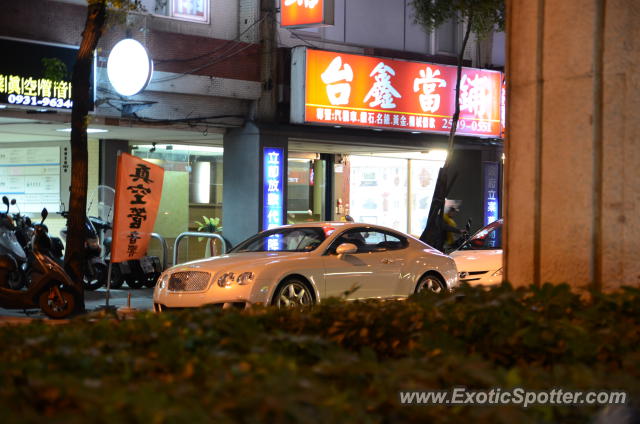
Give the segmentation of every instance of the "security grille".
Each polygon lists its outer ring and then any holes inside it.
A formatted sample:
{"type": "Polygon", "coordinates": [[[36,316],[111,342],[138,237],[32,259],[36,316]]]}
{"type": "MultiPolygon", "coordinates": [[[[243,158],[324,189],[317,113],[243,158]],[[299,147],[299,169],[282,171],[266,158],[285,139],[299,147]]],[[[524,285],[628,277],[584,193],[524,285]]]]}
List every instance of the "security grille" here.
{"type": "Polygon", "coordinates": [[[206,289],[210,278],[210,274],[206,272],[190,271],[178,272],[172,274],[169,280],[168,287],[169,291],[201,291],[206,289]]]}

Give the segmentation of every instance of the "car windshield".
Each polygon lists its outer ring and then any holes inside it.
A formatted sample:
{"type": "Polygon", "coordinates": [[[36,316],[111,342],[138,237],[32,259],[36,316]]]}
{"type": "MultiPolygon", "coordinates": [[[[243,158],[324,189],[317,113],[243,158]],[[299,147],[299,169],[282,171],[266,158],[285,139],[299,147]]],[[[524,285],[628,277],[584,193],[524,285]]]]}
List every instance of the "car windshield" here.
{"type": "Polygon", "coordinates": [[[502,220],[500,219],[488,225],[477,232],[459,249],[464,250],[477,250],[484,249],[488,250],[495,249],[501,249],[501,238],[502,220]]]}
{"type": "Polygon", "coordinates": [[[269,251],[276,252],[309,252],[315,250],[326,238],[323,228],[317,227],[283,227],[262,232],[248,239],[240,244],[230,251],[230,253],[255,252],[269,251]]]}

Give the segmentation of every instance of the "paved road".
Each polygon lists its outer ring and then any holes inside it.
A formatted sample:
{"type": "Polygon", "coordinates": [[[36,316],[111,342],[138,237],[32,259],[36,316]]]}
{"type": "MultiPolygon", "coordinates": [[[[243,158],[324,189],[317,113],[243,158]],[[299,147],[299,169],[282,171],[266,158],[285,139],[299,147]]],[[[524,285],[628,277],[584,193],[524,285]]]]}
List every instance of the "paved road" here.
{"type": "MultiPolygon", "coordinates": [[[[111,290],[109,304],[118,308],[126,307],[128,304],[128,296],[131,292],[131,307],[140,310],[153,310],[153,300],[152,302],[153,289],[149,288],[131,290],[127,289],[111,290]]],[[[28,321],[32,319],[49,319],[38,309],[33,309],[25,311],[21,310],[11,310],[0,308],[0,323],[3,321],[15,322],[28,321]]],[[[85,291],[85,305],[88,312],[92,311],[105,305],[106,297],[106,289],[102,288],[95,291],[85,291]]]]}

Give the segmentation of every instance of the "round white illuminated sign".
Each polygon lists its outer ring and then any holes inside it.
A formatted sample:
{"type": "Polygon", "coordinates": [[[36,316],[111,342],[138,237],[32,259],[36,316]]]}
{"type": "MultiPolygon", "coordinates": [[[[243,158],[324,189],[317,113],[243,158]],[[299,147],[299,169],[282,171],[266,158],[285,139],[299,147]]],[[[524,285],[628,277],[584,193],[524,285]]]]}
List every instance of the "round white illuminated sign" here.
{"type": "Polygon", "coordinates": [[[107,67],[107,72],[110,83],[119,94],[126,96],[132,96],[144,89],[150,80],[153,70],[153,62],[149,57],[145,48],[137,41],[133,39],[124,39],[117,43],[111,51],[108,58],[107,67]]]}

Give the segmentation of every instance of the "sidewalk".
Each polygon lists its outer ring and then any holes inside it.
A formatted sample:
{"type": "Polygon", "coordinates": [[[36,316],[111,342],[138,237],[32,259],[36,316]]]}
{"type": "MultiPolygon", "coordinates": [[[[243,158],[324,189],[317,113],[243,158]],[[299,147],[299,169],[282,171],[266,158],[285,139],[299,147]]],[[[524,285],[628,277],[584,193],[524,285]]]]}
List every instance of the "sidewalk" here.
{"type": "MultiPolygon", "coordinates": [[[[117,308],[126,307],[129,293],[131,293],[131,307],[140,310],[153,310],[153,288],[144,288],[142,289],[111,289],[110,295],[109,305],[117,308]]],[[[7,323],[17,323],[28,322],[33,319],[50,319],[39,309],[31,309],[26,311],[16,309],[12,310],[0,308],[0,324],[7,323]]],[[[95,291],[85,291],[85,306],[88,313],[100,307],[104,307],[106,296],[106,288],[101,288],[95,291]]]]}

